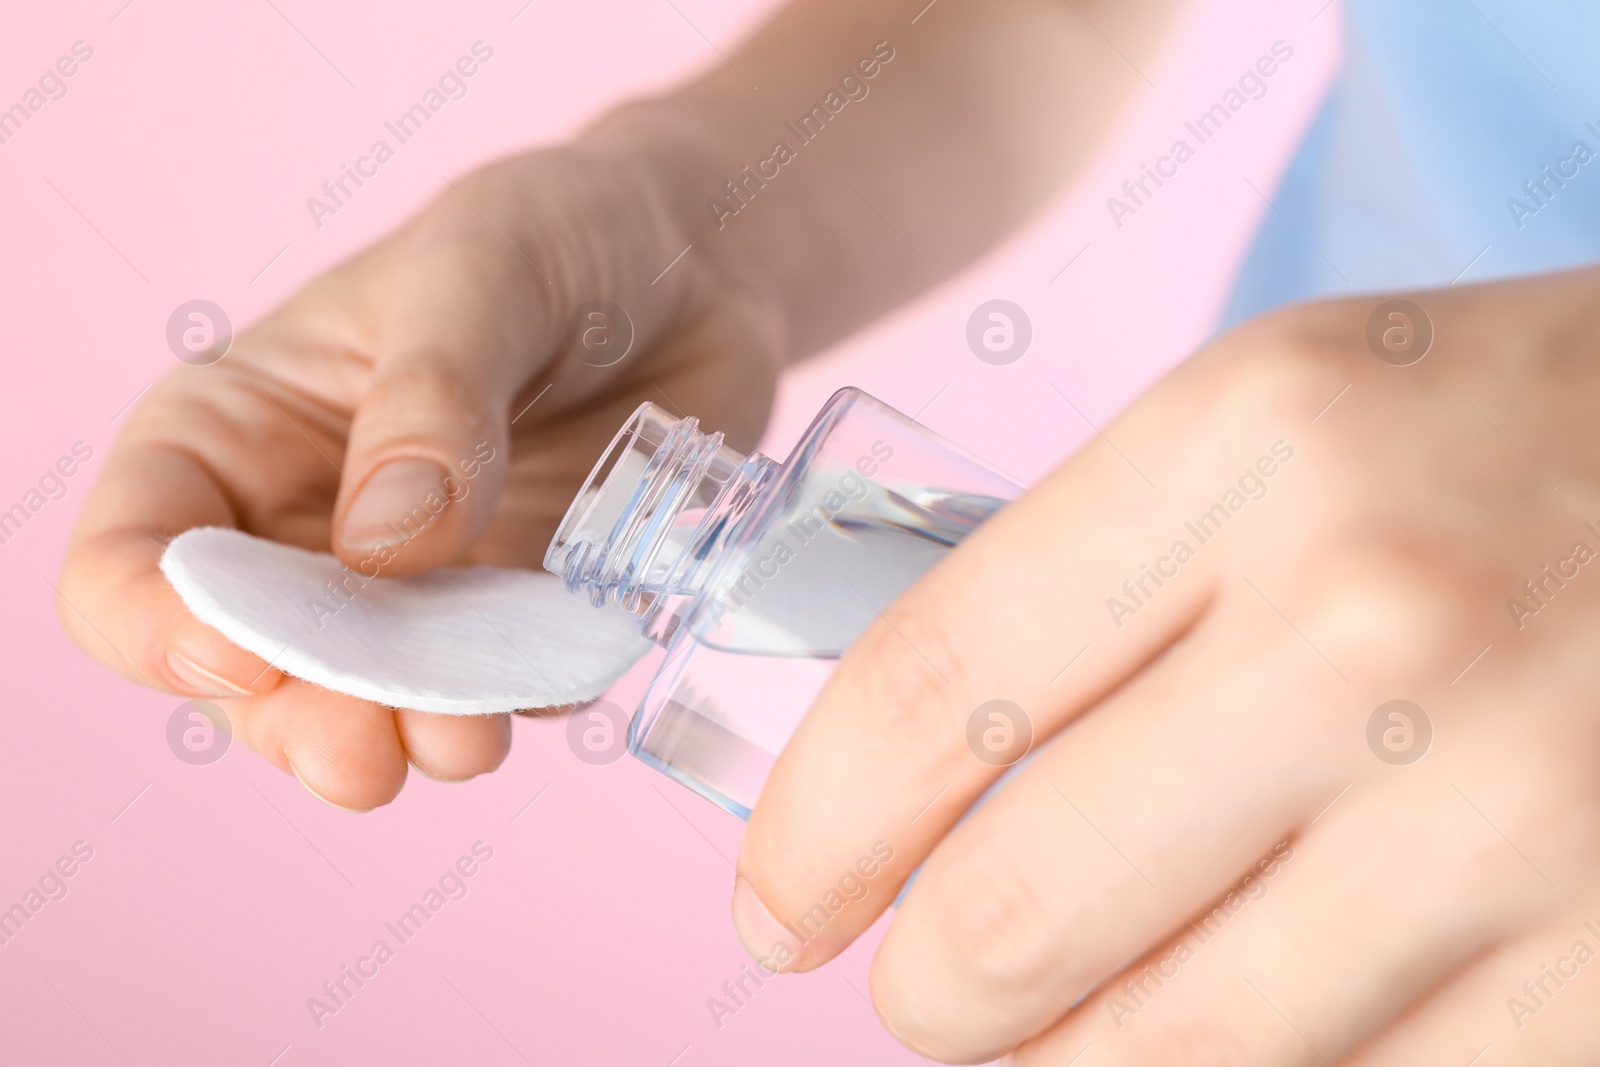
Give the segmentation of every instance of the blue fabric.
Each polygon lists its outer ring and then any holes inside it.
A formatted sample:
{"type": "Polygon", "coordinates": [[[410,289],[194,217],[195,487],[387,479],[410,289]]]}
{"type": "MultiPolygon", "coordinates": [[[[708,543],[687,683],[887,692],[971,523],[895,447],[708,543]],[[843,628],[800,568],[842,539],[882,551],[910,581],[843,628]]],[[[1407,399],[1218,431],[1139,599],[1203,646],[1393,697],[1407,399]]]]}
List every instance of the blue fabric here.
{"type": "Polygon", "coordinates": [[[1223,326],[1284,303],[1308,298],[1431,287],[1560,269],[1600,261],[1600,4],[1567,0],[1339,0],[1346,21],[1345,65],[1275,193],[1224,312],[1223,326]]]}

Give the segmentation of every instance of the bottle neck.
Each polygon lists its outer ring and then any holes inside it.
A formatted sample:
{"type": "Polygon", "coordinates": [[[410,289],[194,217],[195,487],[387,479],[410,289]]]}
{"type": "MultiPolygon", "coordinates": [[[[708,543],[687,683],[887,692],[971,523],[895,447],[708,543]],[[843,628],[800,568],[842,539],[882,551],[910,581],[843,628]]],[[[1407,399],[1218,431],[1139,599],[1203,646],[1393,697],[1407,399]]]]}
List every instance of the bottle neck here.
{"type": "Polygon", "coordinates": [[[652,403],[640,406],[610,444],[567,512],[544,559],[546,569],[561,576],[570,592],[587,595],[596,606],[614,605],[639,617],[644,634],[666,645],[748,507],[775,474],[779,464],[759,453],[741,454],[723,445],[723,434],[701,432],[694,417],[677,419],[652,403]]]}

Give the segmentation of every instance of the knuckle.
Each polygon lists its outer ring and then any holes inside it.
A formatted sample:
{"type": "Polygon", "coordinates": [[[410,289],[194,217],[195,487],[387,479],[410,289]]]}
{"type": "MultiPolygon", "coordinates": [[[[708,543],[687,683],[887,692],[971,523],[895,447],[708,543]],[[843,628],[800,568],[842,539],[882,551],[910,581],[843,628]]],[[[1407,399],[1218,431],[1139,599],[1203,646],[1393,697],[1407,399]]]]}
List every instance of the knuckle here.
{"type": "Polygon", "coordinates": [[[1158,1067],[1237,1067],[1241,1065],[1262,1062],[1261,1050],[1248,1048],[1238,1033],[1212,1019],[1189,1017],[1172,1018],[1170,1014],[1151,1019],[1137,1017],[1125,1020],[1131,1062],[1158,1067]]]}
{"type": "Polygon", "coordinates": [[[989,1047],[998,1034],[1025,1035],[1046,1028],[1098,975],[1088,974],[1061,953],[1060,946],[1079,939],[1062,910],[1060,886],[1052,887],[1019,856],[986,853],[982,856],[937,855],[908,897],[890,931],[873,972],[875,999],[880,1013],[901,1041],[926,1056],[952,1062],[969,1062],[996,1051],[989,1047]]]}
{"type": "Polygon", "coordinates": [[[485,399],[481,390],[455,362],[442,353],[424,352],[407,356],[384,368],[362,402],[362,414],[378,413],[385,422],[402,425],[435,426],[441,420],[453,427],[481,429],[488,421],[485,399]]]}
{"type": "Polygon", "coordinates": [[[1464,627],[1471,616],[1462,611],[1460,590],[1431,560],[1415,558],[1426,549],[1394,545],[1365,547],[1360,553],[1327,560],[1316,581],[1308,624],[1316,642],[1336,664],[1346,665],[1369,679],[1403,681],[1430,676],[1453,666],[1465,638],[1464,627]]]}
{"type": "Polygon", "coordinates": [[[1239,326],[1194,355],[1149,395],[1151,426],[1169,434],[1173,426],[1201,426],[1224,441],[1286,414],[1312,416],[1352,378],[1359,354],[1333,323],[1304,309],[1268,313],[1239,326]]]}
{"type": "Polygon", "coordinates": [[[981,860],[968,856],[939,865],[938,876],[919,885],[914,899],[918,923],[939,939],[950,966],[974,987],[987,991],[986,996],[1020,1008],[1033,1000],[1052,1001],[1062,982],[1072,980],[1072,968],[1062,966],[1049,949],[1062,939],[1041,935],[1041,926],[1061,911],[1059,896],[1041,883],[1037,870],[1008,853],[987,848],[981,860]]]}
{"type": "Polygon", "coordinates": [[[1323,301],[1314,303],[1284,307],[1272,310],[1234,330],[1228,338],[1265,358],[1288,364],[1313,365],[1368,357],[1363,332],[1367,310],[1361,301],[1323,301]],[[1351,314],[1355,305],[1362,305],[1361,314],[1351,314]]]}
{"type": "Polygon", "coordinates": [[[1343,339],[1311,324],[1268,322],[1252,338],[1253,344],[1233,351],[1225,377],[1226,403],[1236,409],[1273,413],[1281,412],[1313,413],[1350,379],[1348,362],[1353,357],[1343,339]]]}
{"type": "Polygon", "coordinates": [[[963,648],[945,620],[935,611],[910,610],[893,605],[861,635],[842,658],[838,683],[849,692],[849,706],[863,710],[872,720],[874,734],[895,753],[899,762],[938,769],[962,753],[966,711],[960,705],[963,683],[963,648]]]}

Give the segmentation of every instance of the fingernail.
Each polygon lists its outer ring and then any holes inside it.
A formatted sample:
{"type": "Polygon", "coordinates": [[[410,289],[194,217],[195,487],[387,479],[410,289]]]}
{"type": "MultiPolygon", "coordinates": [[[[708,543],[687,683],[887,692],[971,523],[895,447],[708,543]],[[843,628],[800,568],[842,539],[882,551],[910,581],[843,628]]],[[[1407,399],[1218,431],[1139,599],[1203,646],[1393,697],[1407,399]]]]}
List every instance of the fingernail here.
{"type": "Polygon", "coordinates": [[[300,774],[297,768],[290,762],[290,770],[305,790],[316,799],[329,806],[345,812],[356,814],[364,814],[373,809],[361,809],[348,807],[335,803],[316,791],[300,774]]]}
{"type": "Polygon", "coordinates": [[[411,540],[432,524],[443,511],[449,499],[445,485],[446,472],[430,459],[402,458],[383,463],[363,484],[343,518],[339,538],[344,547],[354,550],[369,550],[411,540]]]}
{"type": "Polygon", "coordinates": [[[218,674],[200,665],[179,651],[173,650],[168,652],[166,659],[168,667],[181,682],[197,696],[222,697],[251,695],[251,691],[232,682],[218,674]]]}
{"type": "Polygon", "coordinates": [[[771,914],[748,881],[739,875],[735,883],[731,908],[735,929],[747,953],[768,971],[797,970],[806,946],[794,934],[771,914]]]}

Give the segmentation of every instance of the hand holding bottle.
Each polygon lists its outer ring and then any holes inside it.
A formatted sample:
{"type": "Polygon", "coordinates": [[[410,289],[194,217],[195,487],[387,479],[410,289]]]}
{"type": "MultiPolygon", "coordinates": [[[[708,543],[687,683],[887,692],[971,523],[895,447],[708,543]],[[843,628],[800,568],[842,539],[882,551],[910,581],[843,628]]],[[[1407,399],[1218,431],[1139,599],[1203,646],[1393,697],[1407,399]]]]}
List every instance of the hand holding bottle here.
{"type": "Polygon", "coordinates": [[[1582,1062],[1591,1053],[1600,987],[1572,977],[1600,940],[1600,856],[1594,849],[1600,670],[1591,648],[1600,616],[1599,370],[1592,354],[1600,271],[1591,270],[1415,295],[1433,324],[1433,352],[1409,367],[1381,362],[1367,341],[1376,298],[1321,303],[1275,313],[1223,337],[1171,375],[1053,474],[978,530],[890,607],[847,653],[766,780],[743,846],[733,908],[745,945],[760,959],[805,971],[833,957],[883,914],[912,869],[922,867],[879,948],[871,979],[874,1005],[899,1038],[933,1059],[975,1063],[1019,1046],[1019,1063],[1065,1064],[1091,1044],[1095,1063],[1465,1063],[1492,1042],[1500,1062],[1582,1062]],[[879,842],[894,854],[865,884],[854,865],[879,842]],[[1031,747],[1034,756],[962,823],[963,813],[1031,747]]]}

